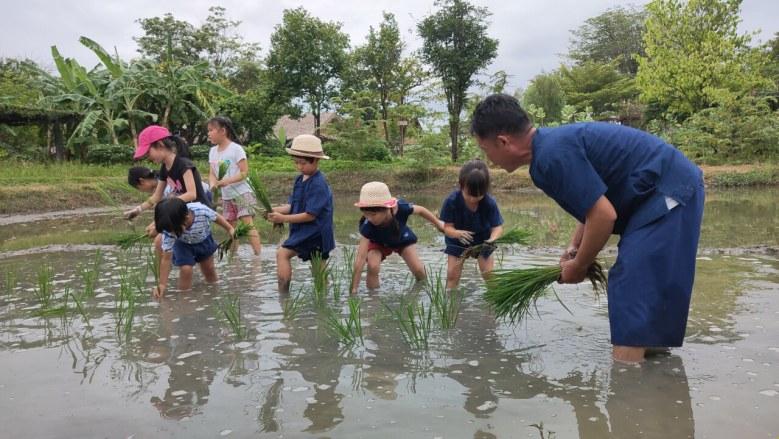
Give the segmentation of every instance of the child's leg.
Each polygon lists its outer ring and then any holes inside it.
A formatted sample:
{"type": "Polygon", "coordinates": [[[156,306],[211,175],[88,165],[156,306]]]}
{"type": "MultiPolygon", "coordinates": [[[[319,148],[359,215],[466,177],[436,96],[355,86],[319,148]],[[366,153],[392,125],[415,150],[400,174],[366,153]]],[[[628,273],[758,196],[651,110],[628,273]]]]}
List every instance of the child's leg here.
{"type": "Polygon", "coordinates": [[[453,289],[457,287],[459,283],[461,276],[463,267],[465,260],[459,257],[451,255],[447,255],[447,280],[446,289],[453,289]]]}
{"type": "Polygon", "coordinates": [[[418,281],[426,278],[425,268],[418,255],[415,244],[411,244],[403,249],[400,255],[404,260],[412,273],[418,281]]]}
{"type": "Polygon", "coordinates": [[[478,264],[482,277],[486,282],[491,272],[494,268],[494,258],[492,254],[486,258],[480,256],[478,259],[478,264]]]}
{"type": "Polygon", "coordinates": [[[180,273],[178,283],[178,289],[181,291],[189,290],[192,286],[193,270],[193,265],[179,265],[180,273]]]}
{"type": "Polygon", "coordinates": [[[367,259],[366,260],[367,264],[366,287],[370,289],[375,289],[379,287],[379,277],[380,267],[382,260],[382,254],[380,250],[374,249],[368,251],[367,259]]]}
{"type": "Polygon", "coordinates": [[[163,252],[162,247],[162,243],[163,235],[161,234],[157,234],[154,239],[153,244],[157,262],[157,270],[159,270],[159,263],[162,259],[163,252]]]}
{"type": "Polygon", "coordinates": [[[217,273],[215,269],[214,257],[212,256],[200,262],[199,263],[200,269],[207,283],[215,283],[218,279],[217,273]]]}
{"type": "MultiPolygon", "coordinates": [[[[255,228],[252,228],[249,232],[249,239],[255,255],[260,255],[261,249],[261,243],[259,231],[255,228]]],[[[244,223],[252,227],[253,223],[253,217],[249,215],[238,218],[244,223]]]]}
{"type": "Polygon", "coordinates": [[[276,256],[277,268],[278,288],[280,294],[288,294],[292,275],[291,260],[293,257],[297,256],[297,252],[288,248],[283,247],[279,247],[276,256]]]}

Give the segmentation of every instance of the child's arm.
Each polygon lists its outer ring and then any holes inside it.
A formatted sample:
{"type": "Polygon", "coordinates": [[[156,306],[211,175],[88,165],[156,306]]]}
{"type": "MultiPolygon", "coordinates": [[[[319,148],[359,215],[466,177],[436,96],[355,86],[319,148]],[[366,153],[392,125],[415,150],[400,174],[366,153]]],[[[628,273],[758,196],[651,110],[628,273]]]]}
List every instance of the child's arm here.
{"type": "Polygon", "coordinates": [[[220,214],[217,213],[216,216],[215,223],[221,227],[232,237],[234,236],[235,230],[233,226],[220,214]]]}
{"type": "Polygon", "coordinates": [[[283,205],[277,206],[272,208],[272,212],[283,214],[289,214],[291,211],[291,205],[289,204],[285,204],[283,205]]]}
{"type": "Polygon", "coordinates": [[[413,205],[413,213],[419,215],[432,224],[440,233],[445,233],[444,225],[440,220],[427,209],[425,207],[417,205],[413,205]]]}
{"type": "Polygon", "coordinates": [[[161,256],[160,261],[159,284],[153,288],[152,292],[153,298],[159,299],[163,297],[165,293],[167,288],[168,278],[171,270],[172,260],[172,251],[163,251],[161,256]]]}
{"type": "Polygon", "coordinates": [[[351,294],[356,294],[359,288],[359,284],[361,279],[363,267],[367,259],[369,240],[363,236],[361,238],[356,252],[353,269],[353,273],[351,285],[351,294]]]}
{"type": "Polygon", "coordinates": [[[473,240],[473,232],[465,230],[459,230],[455,228],[454,223],[444,223],[444,232],[445,236],[460,241],[464,245],[469,245],[473,240]]]}
{"type": "Polygon", "coordinates": [[[209,162],[209,171],[208,178],[209,186],[211,190],[215,190],[217,188],[216,184],[217,180],[217,176],[214,171],[214,166],[218,166],[218,162],[209,162]]]}
{"type": "Polygon", "coordinates": [[[303,223],[311,222],[316,220],[316,217],[310,213],[304,212],[296,214],[283,214],[276,212],[272,212],[268,214],[268,220],[274,223],[288,223],[292,224],[303,223]]]}
{"type": "Polygon", "coordinates": [[[584,224],[576,222],[578,223],[572,235],[571,241],[568,247],[560,258],[560,263],[574,258],[575,257],[582,239],[584,230],[584,224]]]}
{"type": "Polygon", "coordinates": [[[150,197],[139,205],[132,209],[124,212],[124,216],[129,220],[133,219],[141,213],[146,209],[154,207],[162,198],[166,182],[159,180],[157,186],[154,191],[150,197]]]}

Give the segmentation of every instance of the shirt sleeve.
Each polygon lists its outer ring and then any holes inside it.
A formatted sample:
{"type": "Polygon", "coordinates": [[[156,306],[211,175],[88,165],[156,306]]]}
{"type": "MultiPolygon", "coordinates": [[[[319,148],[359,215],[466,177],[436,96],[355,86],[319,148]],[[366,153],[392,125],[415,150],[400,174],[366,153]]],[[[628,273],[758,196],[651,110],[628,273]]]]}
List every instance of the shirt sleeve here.
{"type": "Polygon", "coordinates": [[[211,223],[215,221],[217,217],[217,213],[213,210],[204,205],[200,208],[202,213],[211,223]]]}
{"type": "Polygon", "coordinates": [[[217,147],[216,146],[209,148],[209,155],[208,159],[210,170],[214,175],[218,175],[218,158],[217,147]]]}
{"type": "Polygon", "coordinates": [[[330,193],[325,183],[318,179],[314,181],[312,181],[305,195],[305,212],[306,212],[316,217],[320,216],[330,203],[330,193]]]}
{"type": "Polygon", "coordinates": [[[565,210],[579,221],[583,223],[589,210],[601,196],[605,194],[607,187],[586,156],[583,145],[549,145],[539,161],[539,178],[536,183],[546,194],[552,198],[565,210]]]}
{"type": "Polygon", "coordinates": [[[176,239],[175,237],[171,235],[167,232],[163,232],[162,244],[161,245],[163,251],[165,252],[169,252],[173,249],[176,239]]]}
{"type": "Polygon", "coordinates": [[[451,197],[447,197],[447,199],[445,199],[441,209],[439,218],[446,223],[455,223],[454,207],[454,203],[451,197]]]}

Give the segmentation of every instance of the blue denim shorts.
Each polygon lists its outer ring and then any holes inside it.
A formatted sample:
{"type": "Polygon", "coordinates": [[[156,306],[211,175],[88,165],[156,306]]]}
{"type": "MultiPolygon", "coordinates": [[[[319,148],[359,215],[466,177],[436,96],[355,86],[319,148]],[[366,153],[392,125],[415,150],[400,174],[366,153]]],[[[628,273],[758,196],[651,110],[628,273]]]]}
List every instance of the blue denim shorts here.
{"type": "Polygon", "coordinates": [[[211,234],[205,240],[195,244],[188,244],[180,240],[176,240],[173,249],[173,264],[176,266],[192,266],[205,260],[212,256],[217,249],[217,245],[211,234]]]}

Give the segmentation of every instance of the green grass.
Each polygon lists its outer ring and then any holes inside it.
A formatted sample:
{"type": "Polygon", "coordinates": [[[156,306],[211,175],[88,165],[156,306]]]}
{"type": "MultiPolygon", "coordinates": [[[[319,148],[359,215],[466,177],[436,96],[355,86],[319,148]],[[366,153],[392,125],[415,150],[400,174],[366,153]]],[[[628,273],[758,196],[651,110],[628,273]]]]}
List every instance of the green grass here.
{"type": "Polygon", "coordinates": [[[13,267],[7,267],[4,271],[3,279],[4,293],[9,295],[13,293],[17,286],[18,282],[17,274],[13,267]]]}
{"type": "Polygon", "coordinates": [[[218,299],[216,303],[217,317],[222,321],[228,325],[231,330],[233,335],[236,340],[241,340],[245,338],[247,334],[247,329],[243,322],[241,310],[240,298],[234,294],[229,294],[218,299]]]}
{"type": "Polygon", "coordinates": [[[94,297],[96,284],[99,276],[102,263],[102,252],[98,249],[94,257],[91,262],[83,263],[79,265],[78,272],[82,282],[82,295],[85,297],[94,297]]]}
{"type": "Polygon", "coordinates": [[[41,306],[41,310],[46,310],[50,308],[54,296],[53,283],[53,277],[54,275],[52,267],[47,265],[41,265],[38,270],[37,275],[37,284],[33,291],[38,302],[41,306]]]}
{"type": "MultiPolygon", "coordinates": [[[[562,270],[558,264],[552,266],[510,270],[497,270],[493,271],[487,281],[487,290],[484,297],[495,313],[497,318],[508,319],[513,325],[531,315],[536,308],[536,303],[560,277],[562,270]]],[[[587,278],[591,283],[596,294],[607,289],[607,275],[602,266],[596,261],[588,267],[587,278]]],[[[570,311],[559,298],[555,291],[551,289],[557,299],[566,310],[570,311]]]]}
{"type": "Polygon", "coordinates": [[[282,307],[284,319],[289,320],[294,320],[299,314],[303,307],[305,301],[305,297],[302,292],[298,292],[294,297],[289,297],[283,298],[282,307]]]}
{"type": "Polygon", "coordinates": [[[750,186],[773,185],[779,184],[779,169],[759,169],[751,171],[739,173],[740,172],[730,172],[714,175],[711,181],[712,185],[718,187],[741,187],[750,186]]]}
{"type": "Polygon", "coordinates": [[[124,234],[120,236],[116,239],[116,245],[120,247],[120,249],[125,250],[129,250],[136,246],[151,242],[150,239],[146,233],[139,233],[129,232],[131,233],[124,234]]]}
{"type": "Polygon", "coordinates": [[[325,305],[326,303],[328,288],[328,284],[332,271],[327,260],[322,259],[321,254],[316,252],[312,254],[310,268],[313,283],[312,288],[312,300],[315,306],[320,307],[325,305]]]}
{"type": "Polygon", "coordinates": [[[432,332],[433,314],[433,306],[428,306],[426,310],[424,304],[413,301],[408,302],[402,297],[400,305],[395,309],[385,303],[384,305],[393,317],[404,340],[409,346],[415,349],[426,350],[429,346],[429,338],[432,332]]]}
{"type": "Polygon", "coordinates": [[[114,311],[115,325],[115,331],[120,340],[122,336],[126,339],[130,338],[133,327],[137,304],[138,296],[143,296],[143,288],[145,281],[139,273],[131,271],[128,265],[130,263],[128,255],[124,255],[124,260],[121,265],[119,274],[120,280],[120,287],[115,297],[115,306],[114,311]]]}
{"type": "Polygon", "coordinates": [[[434,312],[436,324],[442,329],[450,329],[454,328],[457,322],[464,297],[462,290],[458,288],[448,291],[446,287],[446,276],[443,272],[443,267],[436,271],[427,270],[425,290],[430,300],[430,304],[434,312]]]}
{"type": "Polygon", "coordinates": [[[361,320],[361,299],[354,297],[347,300],[349,313],[347,317],[341,318],[339,314],[332,310],[328,310],[324,315],[324,324],[328,332],[341,343],[347,346],[352,346],[357,344],[364,345],[361,320]]]}

